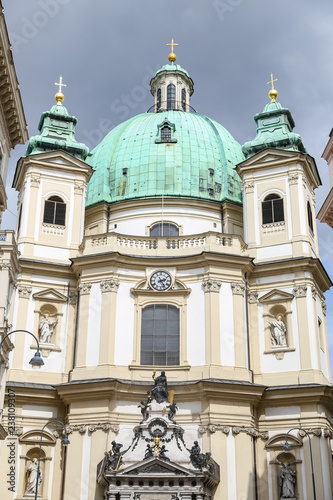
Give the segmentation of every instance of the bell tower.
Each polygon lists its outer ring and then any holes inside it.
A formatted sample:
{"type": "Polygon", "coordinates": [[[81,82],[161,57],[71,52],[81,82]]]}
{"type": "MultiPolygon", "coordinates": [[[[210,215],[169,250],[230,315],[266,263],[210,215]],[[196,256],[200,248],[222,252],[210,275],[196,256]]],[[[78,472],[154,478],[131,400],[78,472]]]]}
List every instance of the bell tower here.
{"type": "Polygon", "coordinates": [[[18,205],[17,241],[21,254],[28,258],[41,259],[48,258],[52,261],[68,261],[77,251],[83,237],[85,197],[87,184],[92,174],[92,169],[84,161],[88,154],[88,148],[75,140],[75,128],[77,121],[76,117],[70,115],[63,105],[64,95],[61,91],[64,85],[60,77],[59,90],[55,96],[56,103],[50,110],[43,113],[38,126],[40,134],[30,138],[25,156],[19,160],[14,177],[13,186],[19,192],[18,205]]]}

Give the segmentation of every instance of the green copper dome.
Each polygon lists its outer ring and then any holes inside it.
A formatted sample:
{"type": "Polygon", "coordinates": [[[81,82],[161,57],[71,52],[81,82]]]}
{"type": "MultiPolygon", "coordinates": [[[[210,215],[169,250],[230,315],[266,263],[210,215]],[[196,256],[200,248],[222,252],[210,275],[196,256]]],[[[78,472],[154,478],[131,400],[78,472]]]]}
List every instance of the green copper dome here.
{"type": "Polygon", "coordinates": [[[234,167],[245,159],[240,146],[223,126],[201,114],[178,111],[164,111],[159,113],[147,113],[136,116],[121,124],[111,131],[97,147],[91,152],[86,161],[92,166],[95,171],[88,185],[86,206],[89,207],[104,202],[109,203],[138,198],[162,196],[191,197],[219,202],[226,200],[236,203],[242,203],[241,182],[234,167]],[[164,126],[167,130],[167,136],[162,135],[165,131],[164,126]]]}

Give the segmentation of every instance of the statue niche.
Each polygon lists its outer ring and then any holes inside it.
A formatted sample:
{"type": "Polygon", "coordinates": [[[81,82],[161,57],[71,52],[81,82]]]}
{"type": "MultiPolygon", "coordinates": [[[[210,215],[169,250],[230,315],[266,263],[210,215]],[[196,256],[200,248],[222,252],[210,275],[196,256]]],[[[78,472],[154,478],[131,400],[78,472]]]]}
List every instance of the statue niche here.
{"type": "MultiPolygon", "coordinates": [[[[38,465],[38,453],[35,449],[28,452],[27,458],[29,458],[25,470],[26,471],[25,478],[24,497],[34,497],[36,492],[37,475],[38,465]]],[[[41,495],[41,484],[43,480],[43,473],[40,467],[38,478],[38,497],[42,496],[41,495]]],[[[42,458],[45,456],[42,450],[41,457],[42,458]]]]}
{"type": "Polygon", "coordinates": [[[267,323],[269,323],[270,327],[271,338],[272,346],[275,347],[288,347],[287,334],[287,327],[285,323],[285,310],[280,306],[275,306],[269,311],[272,319],[267,319],[267,323]]]}
{"type": "Polygon", "coordinates": [[[55,344],[53,339],[54,335],[54,331],[58,322],[57,311],[55,307],[51,305],[46,305],[41,308],[40,315],[39,324],[38,326],[40,343],[45,344],[55,344]]]}

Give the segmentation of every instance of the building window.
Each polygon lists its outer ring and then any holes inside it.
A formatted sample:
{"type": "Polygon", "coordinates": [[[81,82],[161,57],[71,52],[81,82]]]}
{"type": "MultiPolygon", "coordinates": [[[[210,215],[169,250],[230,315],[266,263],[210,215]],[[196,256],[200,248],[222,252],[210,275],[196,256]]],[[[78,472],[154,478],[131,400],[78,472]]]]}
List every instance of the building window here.
{"type": "Polygon", "coordinates": [[[167,87],[167,110],[175,110],[175,102],[176,88],[174,84],[169,84],[167,87]]]}
{"type": "Polygon", "coordinates": [[[157,110],[158,112],[161,108],[161,89],[160,87],[157,91],[157,110]]]}
{"type": "Polygon", "coordinates": [[[309,201],[307,201],[307,208],[308,224],[310,229],[313,234],[314,231],[313,220],[312,215],[311,206],[309,201]]]}
{"type": "Polygon", "coordinates": [[[165,125],[161,130],[161,142],[170,142],[171,140],[171,129],[169,126],[165,125]]]}
{"type": "Polygon", "coordinates": [[[179,236],[179,228],[175,224],[169,223],[158,223],[153,225],[150,229],[150,236],[153,237],[168,237],[179,236]]]}
{"type": "Polygon", "coordinates": [[[182,94],[182,107],[183,111],[186,111],[186,91],[184,87],[182,90],[181,96],[182,94]]]}
{"type": "Polygon", "coordinates": [[[44,212],[43,222],[46,223],[65,226],[66,209],[66,205],[60,197],[56,196],[52,196],[47,200],[45,201],[44,212]]]}
{"type": "Polygon", "coordinates": [[[179,365],[179,309],[175,306],[164,304],[154,304],[146,307],[142,309],[141,336],[141,365],[159,365],[164,366],[179,365]]]}
{"type": "Polygon", "coordinates": [[[262,223],[264,224],[275,223],[284,221],[284,214],[283,199],[279,195],[275,194],[267,195],[262,203],[262,223]]]}

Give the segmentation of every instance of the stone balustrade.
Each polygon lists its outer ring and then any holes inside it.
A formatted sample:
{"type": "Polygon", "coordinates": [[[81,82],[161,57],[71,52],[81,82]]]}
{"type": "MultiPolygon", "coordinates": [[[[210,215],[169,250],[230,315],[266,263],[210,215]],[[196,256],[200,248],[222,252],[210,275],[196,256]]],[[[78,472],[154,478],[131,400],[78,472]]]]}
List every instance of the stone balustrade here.
{"type": "Polygon", "coordinates": [[[182,256],[198,254],[204,252],[228,253],[238,255],[247,255],[247,246],[240,236],[224,234],[213,232],[201,233],[203,234],[172,237],[145,237],[126,235],[111,233],[103,235],[92,235],[86,237],[81,248],[81,255],[89,255],[101,252],[117,252],[128,255],[163,256],[171,256],[172,252],[177,250],[177,256],[182,256]]]}

